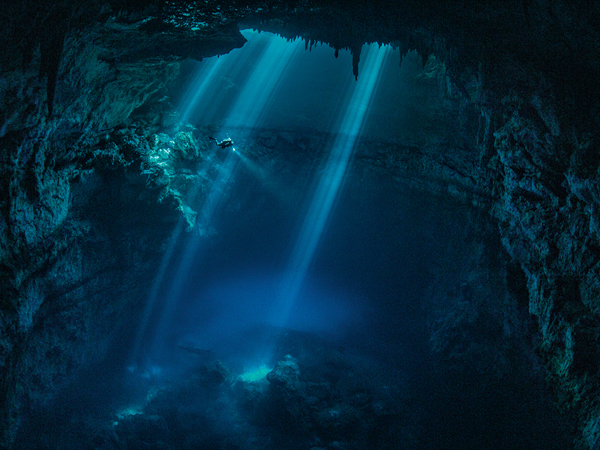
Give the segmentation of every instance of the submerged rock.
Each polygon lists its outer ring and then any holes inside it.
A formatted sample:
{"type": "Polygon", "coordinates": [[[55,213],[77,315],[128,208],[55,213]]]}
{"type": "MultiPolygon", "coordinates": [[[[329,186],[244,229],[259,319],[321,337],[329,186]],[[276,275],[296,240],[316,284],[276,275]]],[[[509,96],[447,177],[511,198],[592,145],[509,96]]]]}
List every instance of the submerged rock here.
{"type": "Polygon", "coordinates": [[[300,371],[296,359],[290,355],[286,355],[283,360],[278,361],[273,370],[266,375],[266,379],[276,389],[282,391],[297,391],[301,388],[300,379],[300,371]]]}

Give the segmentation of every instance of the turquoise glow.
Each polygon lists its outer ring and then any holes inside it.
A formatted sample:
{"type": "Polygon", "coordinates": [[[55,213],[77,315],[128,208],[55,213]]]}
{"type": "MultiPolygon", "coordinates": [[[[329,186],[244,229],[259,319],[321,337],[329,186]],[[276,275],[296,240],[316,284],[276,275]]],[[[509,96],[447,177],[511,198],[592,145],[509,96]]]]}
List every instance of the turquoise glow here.
{"type": "Polygon", "coordinates": [[[239,377],[240,380],[244,382],[258,382],[265,379],[266,375],[273,369],[268,367],[264,364],[257,366],[258,367],[249,368],[242,373],[239,377]]]}
{"type": "Polygon", "coordinates": [[[342,116],[337,132],[324,168],[320,176],[320,180],[298,238],[283,281],[279,298],[280,303],[279,308],[281,312],[281,326],[286,324],[319,243],[322,234],[347,170],[350,164],[355,142],[359,135],[368,112],[380,75],[382,67],[389,56],[391,49],[387,46],[380,50],[369,46],[364,53],[365,63],[358,81],[354,84],[350,99],[342,116]]]}
{"type": "Polygon", "coordinates": [[[185,104],[180,107],[182,111],[180,118],[181,122],[186,122],[200,101],[205,99],[211,86],[214,82],[216,77],[221,71],[226,60],[225,58],[211,58],[201,69],[198,73],[186,96],[185,104]]]}
{"type": "MultiPolygon", "coordinates": [[[[269,108],[277,91],[282,79],[286,77],[288,70],[303,46],[300,40],[289,43],[282,39],[268,39],[268,43],[257,60],[254,69],[246,81],[236,101],[231,108],[224,123],[224,129],[243,123],[246,128],[252,128],[260,124],[263,113],[269,108]]],[[[255,32],[247,31],[243,33],[248,37],[254,37],[255,32]]]]}
{"type": "MultiPolygon", "coordinates": [[[[207,126],[218,140],[231,137],[235,147],[223,149],[211,143],[211,152],[197,170],[200,176],[214,179],[209,190],[199,186],[187,203],[195,205],[198,220],[191,234],[183,233],[184,221],[178,225],[146,303],[135,344],[133,361],[137,362],[147,353],[150,362],[168,355],[172,337],[178,335],[177,314],[187,303],[186,291],[199,275],[195,263],[210,259],[206,243],[216,213],[225,206],[225,195],[243,167],[281,204],[299,213],[297,227],[292,225],[289,245],[282,249],[282,265],[258,298],[250,292],[228,291],[212,300],[206,292],[197,302],[213,306],[199,320],[209,320],[194,335],[200,348],[231,356],[239,347],[234,340],[255,325],[316,330],[333,328],[346,319],[350,312],[335,296],[320,294],[307,281],[307,275],[348,170],[351,166],[355,143],[363,131],[377,93],[380,79],[390,61],[391,48],[368,45],[363,48],[360,75],[357,82],[352,75],[350,53],[342,51],[339,59],[333,58],[333,49],[314,49],[315,63],[307,64],[307,58],[312,58],[300,40],[290,42],[266,33],[242,31],[249,43],[227,55],[208,59],[198,65],[196,75],[179,103],[182,125],[187,121],[198,126],[207,126]],[[313,179],[314,192],[308,191],[305,205],[290,203],[294,196],[286,194],[286,186],[278,185],[267,167],[263,167],[246,154],[244,146],[249,133],[274,123],[303,123],[303,114],[316,108],[310,104],[316,100],[329,102],[319,113],[318,126],[332,136],[321,153],[325,155],[313,179]],[[303,93],[319,75],[326,83],[318,88],[320,95],[307,96],[302,106],[303,93]],[[328,78],[321,63],[326,56],[344,76],[328,78]],[[185,235],[187,240],[184,246],[178,245],[185,235]],[[326,302],[326,312],[320,302],[326,302]]],[[[274,344],[266,338],[256,338],[253,346],[243,345],[251,354],[236,357],[240,362],[269,360],[274,344]]],[[[234,286],[240,285],[240,273],[232,273],[232,280],[217,280],[217,284],[227,282],[234,286]]],[[[262,368],[255,376],[264,375],[262,368]]],[[[251,283],[251,291],[258,289],[251,283]]]]}
{"type": "MultiPolygon", "coordinates": [[[[211,58],[201,65],[197,74],[180,106],[182,124],[193,116],[197,119],[210,119],[212,113],[223,103],[225,96],[215,87],[223,78],[236,79],[248,61],[253,61],[252,69],[240,85],[232,85],[231,90],[235,92],[234,98],[228,97],[230,103],[225,106],[228,112],[215,133],[219,140],[227,135],[230,126],[241,121],[248,130],[259,125],[263,112],[270,104],[279,85],[302,46],[300,41],[289,43],[282,39],[276,39],[246,30],[245,35],[250,39],[243,51],[239,49],[231,52],[227,57],[211,58]]],[[[235,151],[229,151],[223,162],[217,162],[219,147],[213,146],[211,154],[207,157],[203,167],[198,170],[203,177],[212,165],[218,166],[219,173],[209,192],[202,193],[201,204],[198,210],[195,229],[179,261],[173,261],[172,255],[182,230],[182,223],[177,227],[153,286],[143,314],[140,329],[134,345],[133,362],[137,360],[141,350],[141,342],[147,331],[151,316],[157,314],[159,290],[166,284],[165,271],[168,266],[176,265],[177,269],[168,285],[167,292],[162,304],[151,350],[153,354],[161,354],[172,323],[174,314],[192,270],[193,262],[201,253],[203,240],[212,226],[213,215],[223,202],[223,194],[234,178],[240,161],[244,160],[246,167],[252,167],[252,162],[235,151]]],[[[188,203],[196,204],[195,193],[188,203]]],[[[234,141],[241,136],[231,136],[234,141]]]]}

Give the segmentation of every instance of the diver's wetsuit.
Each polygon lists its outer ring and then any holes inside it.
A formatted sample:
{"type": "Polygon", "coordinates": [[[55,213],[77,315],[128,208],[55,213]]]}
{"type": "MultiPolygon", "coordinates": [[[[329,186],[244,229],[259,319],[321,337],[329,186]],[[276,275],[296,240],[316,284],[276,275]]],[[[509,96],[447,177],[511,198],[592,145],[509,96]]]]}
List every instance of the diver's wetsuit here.
{"type": "Polygon", "coordinates": [[[214,139],[216,144],[217,145],[221,147],[223,149],[233,146],[234,143],[231,138],[227,138],[219,142],[216,138],[210,137],[210,139],[214,139]]]}

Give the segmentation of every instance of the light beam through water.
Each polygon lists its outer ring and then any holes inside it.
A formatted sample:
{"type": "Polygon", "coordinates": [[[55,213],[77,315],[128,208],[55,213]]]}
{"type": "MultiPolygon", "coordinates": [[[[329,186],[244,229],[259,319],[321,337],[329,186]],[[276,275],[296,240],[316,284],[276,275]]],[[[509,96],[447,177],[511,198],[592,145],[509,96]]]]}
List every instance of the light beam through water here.
{"type": "Polygon", "coordinates": [[[389,46],[378,49],[371,46],[363,53],[365,62],[350,101],[342,119],[319,183],[307,214],[283,280],[279,296],[279,308],[282,327],[288,322],[293,307],[314,255],[334,203],[349,165],[356,141],[360,134],[382,68],[391,51],[389,46]]]}
{"type": "Polygon", "coordinates": [[[241,124],[246,128],[251,129],[258,125],[263,114],[269,107],[281,81],[286,75],[294,58],[302,48],[301,41],[286,42],[282,39],[269,39],[268,43],[261,56],[257,61],[254,70],[247,80],[237,100],[233,105],[224,123],[225,129],[241,124]]]}
{"type": "Polygon", "coordinates": [[[235,171],[236,164],[238,161],[233,152],[229,152],[217,178],[208,194],[204,199],[202,208],[198,211],[196,230],[192,235],[181,259],[170,286],[163,308],[160,321],[157,327],[151,352],[155,354],[160,354],[164,347],[175,309],[180,300],[185,283],[192,269],[192,263],[199,253],[204,236],[201,230],[209,227],[214,213],[220,204],[228,184],[235,171]]]}
{"type": "MultiPolygon", "coordinates": [[[[130,363],[135,367],[141,362],[140,358],[142,354],[142,343],[150,325],[150,320],[152,316],[159,304],[159,296],[160,290],[164,282],[168,267],[173,264],[174,252],[183,231],[186,221],[181,217],[168,243],[167,249],[153,283],[147,300],[144,309],[134,344],[132,355],[130,363]]],[[[198,172],[201,178],[205,177],[211,165],[216,152],[213,150],[206,159],[198,172]]],[[[201,186],[195,186],[188,195],[187,204],[195,204],[201,186]]]]}
{"type": "MultiPolygon", "coordinates": [[[[252,56],[257,58],[253,70],[246,79],[242,88],[232,102],[227,115],[215,137],[222,138],[231,126],[241,121],[248,130],[259,125],[264,110],[268,108],[279,85],[301,47],[300,42],[287,43],[282,39],[260,39],[249,45],[249,49],[239,61],[230,56],[209,60],[200,70],[193,84],[193,91],[188,93],[182,105],[183,111],[181,115],[182,121],[187,120],[198,107],[205,107],[200,114],[209,116],[215,109],[208,98],[216,102],[224,100],[215,88],[221,78],[232,76],[232,72],[241,70],[243,60],[252,56]]],[[[193,262],[200,252],[203,237],[201,231],[210,227],[214,213],[223,200],[223,193],[235,173],[237,164],[240,160],[232,150],[215,147],[215,151],[228,151],[227,155],[216,180],[203,200],[201,209],[198,211],[196,229],[185,249],[168,289],[163,303],[150,352],[151,357],[161,357],[173,319],[174,314],[191,271],[193,262]]],[[[140,332],[135,343],[134,360],[138,359],[141,348],[141,341],[146,331],[149,320],[157,306],[157,297],[167,266],[172,262],[172,250],[166,255],[153,287],[142,320],[140,332]]],[[[170,249],[175,247],[178,233],[170,244],[170,249]]],[[[207,159],[209,164],[213,157],[207,159]]],[[[190,204],[196,203],[194,198],[190,204]]]]}

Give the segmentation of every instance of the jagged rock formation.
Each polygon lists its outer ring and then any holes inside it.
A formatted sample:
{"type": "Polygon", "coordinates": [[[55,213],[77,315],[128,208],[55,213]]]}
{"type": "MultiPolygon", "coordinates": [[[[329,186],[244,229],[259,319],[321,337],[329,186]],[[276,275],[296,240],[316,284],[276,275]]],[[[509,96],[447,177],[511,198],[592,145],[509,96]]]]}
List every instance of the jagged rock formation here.
{"type": "Polygon", "coordinates": [[[470,122],[463,137],[468,146],[434,141],[427,147],[403,143],[378,143],[360,148],[356,157],[422,191],[450,194],[490,211],[499,223],[503,246],[514,260],[513,276],[527,283],[529,312],[535,317],[540,335],[539,347],[557,402],[578,421],[580,449],[598,449],[600,432],[599,360],[599,218],[598,96],[600,7],[586,2],[539,1],[485,2],[357,2],[309,1],[218,2],[210,6],[194,1],[56,1],[39,4],[18,1],[0,11],[5,50],[0,57],[0,171],[1,175],[0,278],[3,286],[0,321],[0,405],[0,442],[9,447],[24,411],[37,408],[82,368],[102,358],[134,305],[142,301],[167,239],[182,216],[191,225],[196,220],[188,186],[197,182],[187,169],[207,161],[214,174],[220,168],[188,130],[177,130],[164,99],[154,120],[144,116],[143,108],[157,108],[168,82],[177,77],[179,61],[225,53],[243,44],[237,22],[290,37],[303,36],[309,46],[318,41],[353,50],[355,74],[363,42],[393,43],[404,54],[415,47],[426,59],[425,74],[454,105],[443,111],[471,110],[462,117],[470,122]]]}

